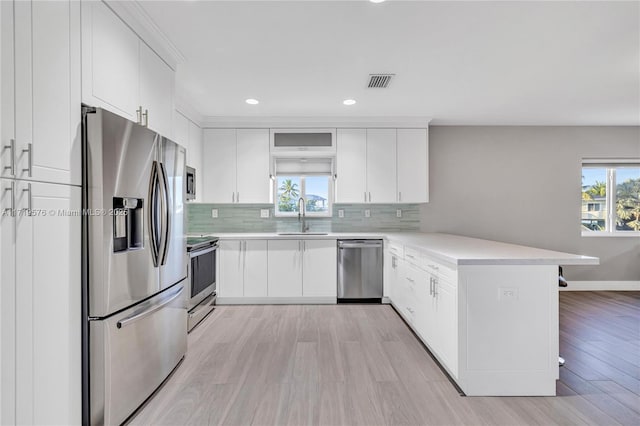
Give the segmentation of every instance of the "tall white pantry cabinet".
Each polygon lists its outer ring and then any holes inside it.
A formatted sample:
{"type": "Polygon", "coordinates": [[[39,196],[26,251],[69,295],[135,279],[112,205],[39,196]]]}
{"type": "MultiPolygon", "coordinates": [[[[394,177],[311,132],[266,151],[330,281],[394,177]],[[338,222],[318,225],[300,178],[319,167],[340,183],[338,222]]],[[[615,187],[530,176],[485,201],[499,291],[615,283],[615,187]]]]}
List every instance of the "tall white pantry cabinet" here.
{"type": "Polygon", "coordinates": [[[80,3],[76,1],[2,1],[0,5],[1,33],[0,205],[0,424],[79,424],[81,420],[81,216],[71,214],[81,208],[81,164],[80,3]]]}

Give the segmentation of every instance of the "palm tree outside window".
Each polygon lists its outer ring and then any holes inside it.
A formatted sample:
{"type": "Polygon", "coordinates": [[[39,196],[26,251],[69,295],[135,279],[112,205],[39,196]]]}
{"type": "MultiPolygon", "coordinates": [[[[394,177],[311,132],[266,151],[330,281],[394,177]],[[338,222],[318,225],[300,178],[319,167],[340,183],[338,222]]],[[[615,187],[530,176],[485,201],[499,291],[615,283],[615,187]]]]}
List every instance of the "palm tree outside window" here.
{"type": "Polygon", "coordinates": [[[322,216],[327,217],[331,215],[331,177],[326,175],[306,175],[302,176],[277,176],[275,180],[276,189],[275,212],[277,216],[297,216],[299,207],[298,201],[301,196],[305,201],[305,214],[308,216],[322,216]]]}

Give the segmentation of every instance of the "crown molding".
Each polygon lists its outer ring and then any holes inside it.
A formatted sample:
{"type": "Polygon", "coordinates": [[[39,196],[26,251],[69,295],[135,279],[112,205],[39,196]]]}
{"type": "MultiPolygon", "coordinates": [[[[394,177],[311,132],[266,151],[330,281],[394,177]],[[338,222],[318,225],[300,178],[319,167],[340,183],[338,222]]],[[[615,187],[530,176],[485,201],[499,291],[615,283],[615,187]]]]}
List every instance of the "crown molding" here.
{"type": "Polygon", "coordinates": [[[202,120],[202,128],[209,128],[320,128],[399,128],[427,128],[431,120],[429,117],[383,117],[371,116],[349,117],[287,117],[283,116],[265,117],[231,117],[205,116],[202,120]]]}
{"type": "Polygon", "coordinates": [[[139,1],[135,0],[129,1],[102,0],[149,46],[153,50],[175,71],[178,64],[186,62],[186,59],[182,53],[166,35],[150,16],[139,1]]]}
{"type": "Polygon", "coordinates": [[[176,95],[175,100],[175,110],[184,116],[195,124],[202,128],[204,119],[202,115],[189,103],[179,96],[176,95]]]}

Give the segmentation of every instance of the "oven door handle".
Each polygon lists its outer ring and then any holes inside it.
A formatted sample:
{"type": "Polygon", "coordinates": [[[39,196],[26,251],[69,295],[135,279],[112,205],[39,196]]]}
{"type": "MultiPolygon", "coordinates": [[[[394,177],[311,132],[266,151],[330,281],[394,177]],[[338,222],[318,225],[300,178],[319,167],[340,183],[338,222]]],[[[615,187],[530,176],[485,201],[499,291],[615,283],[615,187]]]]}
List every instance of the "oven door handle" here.
{"type": "Polygon", "coordinates": [[[190,252],[190,258],[192,258],[209,253],[218,249],[219,248],[218,244],[214,244],[208,248],[201,250],[197,250],[190,252]]]}

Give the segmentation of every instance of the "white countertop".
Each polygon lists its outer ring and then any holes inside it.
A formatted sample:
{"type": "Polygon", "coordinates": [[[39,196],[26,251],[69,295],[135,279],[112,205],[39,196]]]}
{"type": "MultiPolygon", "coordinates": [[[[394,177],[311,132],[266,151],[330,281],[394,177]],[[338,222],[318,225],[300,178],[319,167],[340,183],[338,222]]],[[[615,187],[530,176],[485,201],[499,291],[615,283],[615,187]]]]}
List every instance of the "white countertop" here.
{"type": "Polygon", "coordinates": [[[481,239],[467,237],[448,234],[430,233],[391,233],[386,235],[387,240],[400,243],[406,246],[412,247],[445,262],[457,265],[589,265],[598,265],[600,260],[596,257],[592,257],[542,249],[481,239]]]}
{"type": "Polygon", "coordinates": [[[410,232],[403,233],[385,232],[368,232],[364,233],[328,233],[323,235],[311,234],[284,235],[280,233],[227,233],[193,234],[191,235],[212,235],[224,240],[233,239],[340,239],[359,238],[382,239],[419,250],[441,261],[455,265],[598,265],[600,260],[596,257],[579,255],[487,240],[460,236],[449,234],[410,232]]]}

